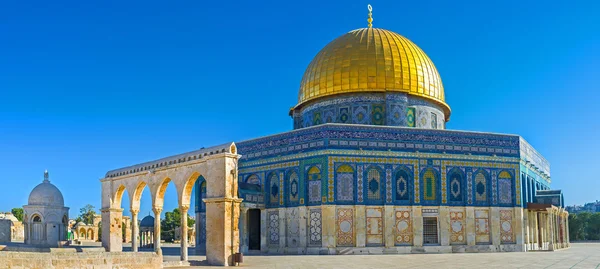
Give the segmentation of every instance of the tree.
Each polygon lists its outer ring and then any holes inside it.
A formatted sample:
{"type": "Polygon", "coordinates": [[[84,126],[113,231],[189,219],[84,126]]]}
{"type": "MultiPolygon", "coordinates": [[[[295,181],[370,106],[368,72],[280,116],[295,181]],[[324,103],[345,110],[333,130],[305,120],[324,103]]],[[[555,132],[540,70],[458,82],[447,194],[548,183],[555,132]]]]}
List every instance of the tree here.
{"type": "MultiPolygon", "coordinates": [[[[161,220],[161,239],[163,239],[167,242],[172,242],[175,238],[175,232],[176,228],[180,227],[181,223],[181,214],[179,209],[175,208],[172,212],[165,212],[165,219],[161,220]]],[[[193,227],[195,223],[195,220],[191,219],[188,213],[188,227],[193,227]]]]}
{"type": "Polygon", "coordinates": [[[87,205],[80,209],[80,214],[78,218],[75,220],[78,222],[83,222],[88,225],[93,224],[94,220],[94,215],[96,214],[94,206],[87,204],[87,205]]]}
{"type": "Polygon", "coordinates": [[[591,240],[600,240],[600,213],[593,213],[583,212],[576,214],[569,214],[569,234],[570,240],[574,241],[591,240]]]}
{"type": "Polygon", "coordinates": [[[23,220],[23,216],[24,212],[22,208],[13,208],[11,211],[11,212],[18,220],[22,222],[23,220]]]}

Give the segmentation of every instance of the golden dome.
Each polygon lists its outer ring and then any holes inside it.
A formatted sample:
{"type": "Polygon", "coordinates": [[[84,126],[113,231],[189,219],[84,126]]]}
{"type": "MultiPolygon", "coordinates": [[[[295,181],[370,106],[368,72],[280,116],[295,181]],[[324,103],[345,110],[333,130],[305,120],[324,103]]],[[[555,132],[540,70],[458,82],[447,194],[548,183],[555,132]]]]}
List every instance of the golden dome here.
{"type": "Polygon", "coordinates": [[[298,107],[309,101],[328,96],[346,93],[375,92],[402,92],[432,100],[444,109],[447,121],[450,115],[450,108],[445,102],[443,85],[440,76],[433,63],[421,49],[408,39],[394,32],[376,28],[363,28],[348,32],[334,40],[322,49],[310,63],[304,74],[299,91],[298,107]]]}

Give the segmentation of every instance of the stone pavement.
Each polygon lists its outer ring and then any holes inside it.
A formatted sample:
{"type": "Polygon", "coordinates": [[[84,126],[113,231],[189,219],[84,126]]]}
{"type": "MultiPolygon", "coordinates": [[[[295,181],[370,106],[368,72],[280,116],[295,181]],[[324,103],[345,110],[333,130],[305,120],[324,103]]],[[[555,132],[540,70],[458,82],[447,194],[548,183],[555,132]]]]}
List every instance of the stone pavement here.
{"type": "MultiPolygon", "coordinates": [[[[374,268],[495,268],[585,268],[600,269],[600,243],[572,243],[572,248],[553,252],[479,253],[427,254],[387,255],[356,255],[290,256],[245,256],[241,267],[246,268],[307,268],[311,269],[324,268],[333,268],[346,269],[355,268],[359,269],[374,268]]],[[[173,261],[177,260],[178,249],[173,246],[173,250],[163,248],[163,253],[169,253],[164,256],[164,261],[173,261]]],[[[196,261],[203,261],[205,257],[192,255],[189,260],[196,261]]],[[[219,267],[196,266],[198,267],[180,267],[183,268],[223,268],[219,267]]]]}

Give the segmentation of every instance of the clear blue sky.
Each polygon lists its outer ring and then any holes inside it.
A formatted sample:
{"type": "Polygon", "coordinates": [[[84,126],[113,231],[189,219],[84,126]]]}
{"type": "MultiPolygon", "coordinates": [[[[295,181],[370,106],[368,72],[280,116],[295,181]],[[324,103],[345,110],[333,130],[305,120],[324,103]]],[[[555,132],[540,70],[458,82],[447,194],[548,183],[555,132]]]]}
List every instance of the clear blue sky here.
{"type": "MultiPolygon", "coordinates": [[[[229,141],[237,141],[291,130],[292,122],[287,113],[296,101],[299,84],[305,68],[316,53],[332,39],[350,30],[367,26],[367,3],[373,4],[374,26],[395,31],[414,41],[432,58],[442,77],[448,104],[454,109],[448,129],[470,130],[520,134],[551,162],[552,188],[564,189],[567,205],[600,199],[600,179],[596,170],[598,166],[600,115],[597,104],[600,97],[600,4],[595,1],[337,1],[57,1],[1,1],[0,6],[0,161],[1,180],[0,212],[24,205],[32,188],[42,181],[43,169],[49,169],[52,180],[62,191],[73,218],[86,203],[100,207],[100,179],[108,170],[229,141]]],[[[166,210],[176,207],[175,187],[168,186],[166,210]]],[[[147,190],[143,195],[142,216],[150,212],[150,198],[147,190]]],[[[126,197],[122,206],[129,207],[126,197]]]]}

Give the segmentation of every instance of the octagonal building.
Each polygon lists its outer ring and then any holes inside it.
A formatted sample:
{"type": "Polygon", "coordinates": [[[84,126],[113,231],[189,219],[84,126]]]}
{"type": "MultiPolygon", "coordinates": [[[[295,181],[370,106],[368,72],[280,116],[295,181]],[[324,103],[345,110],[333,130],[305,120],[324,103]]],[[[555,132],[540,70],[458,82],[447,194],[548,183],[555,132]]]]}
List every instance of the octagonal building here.
{"type": "MultiPolygon", "coordinates": [[[[242,253],[327,254],[482,252],[549,250],[568,247],[568,213],[564,209],[562,191],[551,189],[550,166],[546,159],[519,135],[447,130],[446,123],[450,120],[451,108],[446,102],[442,79],[432,60],[415,44],[394,31],[367,27],[351,31],[331,41],[311,61],[300,82],[298,101],[288,112],[292,119],[294,129],[288,132],[199,150],[110,171],[103,180],[106,212],[119,207],[123,190],[137,194],[148,184],[153,194],[156,212],[161,213],[163,191],[172,179],[178,190],[180,209],[187,210],[189,189],[186,182],[194,182],[197,248],[204,249],[207,239],[207,229],[222,228],[239,238],[239,248],[242,253]],[[241,156],[231,173],[238,185],[227,183],[228,199],[210,196],[210,186],[222,186],[210,180],[198,175],[190,167],[204,165],[201,161],[219,153],[241,156]],[[236,201],[237,195],[242,199],[238,227],[217,225],[207,220],[207,201],[236,201]],[[183,178],[185,173],[194,179],[183,178]]],[[[238,244],[231,239],[233,253],[238,244]]],[[[139,197],[132,202],[139,207],[139,197]]],[[[230,220],[238,218],[237,211],[230,220]]],[[[184,250],[182,259],[188,258],[184,250]]]]}

